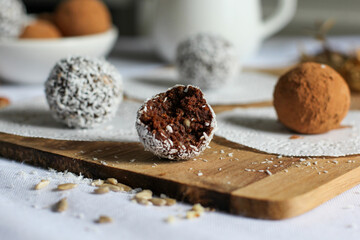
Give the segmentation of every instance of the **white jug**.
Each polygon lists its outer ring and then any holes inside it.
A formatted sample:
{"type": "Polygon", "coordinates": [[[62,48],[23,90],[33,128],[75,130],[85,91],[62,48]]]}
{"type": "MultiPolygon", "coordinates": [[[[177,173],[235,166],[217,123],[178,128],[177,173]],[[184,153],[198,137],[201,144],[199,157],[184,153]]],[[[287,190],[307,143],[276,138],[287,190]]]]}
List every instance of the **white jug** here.
{"type": "Polygon", "coordinates": [[[175,58],[175,54],[178,43],[190,35],[201,32],[218,33],[234,43],[237,48],[239,59],[243,59],[252,55],[259,47],[262,41],[286,25],[293,18],[296,8],[296,0],[279,0],[279,5],[275,13],[268,19],[262,22],[262,17],[261,4],[260,0],[156,0],[157,5],[153,17],[150,32],[157,53],[166,61],[173,62],[175,58]]]}

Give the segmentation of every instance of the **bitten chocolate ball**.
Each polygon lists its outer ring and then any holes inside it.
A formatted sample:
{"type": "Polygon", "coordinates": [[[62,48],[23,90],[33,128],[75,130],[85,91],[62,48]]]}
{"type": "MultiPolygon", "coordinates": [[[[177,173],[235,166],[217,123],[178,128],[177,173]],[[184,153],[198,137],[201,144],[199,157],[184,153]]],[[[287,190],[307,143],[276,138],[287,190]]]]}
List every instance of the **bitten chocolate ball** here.
{"type": "Polygon", "coordinates": [[[177,50],[176,63],[179,75],[179,81],[184,84],[189,84],[197,86],[203,89],[219,88],[233,79],[238,69],[238,61],[235,46],[227,40],[221,36],[212,34],[207,34],[201,33],[190,37],[179,44],[177,50]]]}
{"type": "Polygon", "coordinates": [[[48,21],[44,20],[36,20],[28,25],[24,30],[20,36],[19,38],[26,39],[30,38],[37,39],[41,38],[42,39],[55,38],[59,38],[61,37],[61,33],[57,27],[55,25],[48,21]]]}
{"type": "Polygon", "coordinates": [[[150,151],[157,156],[174,160],[185,160],[199,155],[209,144],[213,137],[216,126],[216,122],[215,115],[210,105],[206,102],[200,89],[198,87],[178,85],[165,92],[161,93],[146,101],[139,110],[137,115],[136,128],[140,139],[146,150],[150,151]]]}
{"type": "Polygon", "coordinates": [[[280,122],[290,129],[296,132],[306,134],[313,134],[324,133],[330,130],[338,128],[341,122],[348,112],[350,105],[350,93],[349,88],[344,79],[333,69],[327,65],[309,62],[301,64],[291,70],[282,76],[276,85],[274,93],[274,105],[280,122]]]}
{"type": "Polygon", "coordinates": [[[25,20],[26,16],[26,12],[25,7],[21,1],[17,0],[0,0],[0,38],[17,37],[18,37],[22,30],[25,20]]]}
{"type": "Polygon", "coordinates": [[[78,57],[78,56],[60,60],[52,70],[45,84],[46,96],[50,109],[54,118],[72,128],[92,128],[109,120],[114,116],[123,97],[122,78],[113,65],[105,61],[93,58],[78,57]]]}
{"type": "Polygon", "coordinates": [[[102,1],[98,0],[66,0],[61,2],[55,11],[54,20],[56,24],[62,32],[64,36],[77,36],[95,34],[105,32],[111,28],[111,16],[107,7],[102,1]]]}

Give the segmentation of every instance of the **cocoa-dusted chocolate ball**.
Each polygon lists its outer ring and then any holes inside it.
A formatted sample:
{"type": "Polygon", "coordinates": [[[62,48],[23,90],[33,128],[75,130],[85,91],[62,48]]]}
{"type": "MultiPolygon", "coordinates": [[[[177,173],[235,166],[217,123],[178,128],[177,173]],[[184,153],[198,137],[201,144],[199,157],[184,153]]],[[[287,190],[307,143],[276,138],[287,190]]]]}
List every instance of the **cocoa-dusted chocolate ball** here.
{"type": "Polygon", "coordinates": [[[150,151],[157,156],[174,160],[185,160],[197,156],[206,149],[213,137],[216,127],[216,121],[215,114],[210,106],[205,99],[200,89],[191,85],[185,86],[181,85],[177,85],[163,93],[161,93],[146,101],[139,110],[137,115],[136,128],[141,142],[144,146],[146,150],[150,151]]]}
{"type": "Polygon", "coordinates": [[[24,30],[20,36],[19,38],[27,39],[28,38],[32,38],[36,39],[43,38],[43,39],[50,38],[59,38],[61,37],[61,33],[57,27],[55,25],[48,21],[44,20],[36,20],[28,25],[24,30]]]}
{"type": "Polygon", "coordinates": [[[55,11],[54,20],[56,24],[62,32],[64,36],[76,36],[87,35],[105,32],[111,28],[111,16],[107,7],[102,1],[98,0],[66,0],[61,2],[55,11]]]}
{"type": "Polygon", "coordinates": [[[309,62],[299,65],[280,77],[279,81],[276,85],[274,93],[274,105],[280,122],[290,129],[299,133],[308,134],[314,134],[323,133],[333,129],[338,128],[341,122],[348,112],[350,105],[350,93],[349,88],[344,79],[333,69],[327,65],[309,62]]]}

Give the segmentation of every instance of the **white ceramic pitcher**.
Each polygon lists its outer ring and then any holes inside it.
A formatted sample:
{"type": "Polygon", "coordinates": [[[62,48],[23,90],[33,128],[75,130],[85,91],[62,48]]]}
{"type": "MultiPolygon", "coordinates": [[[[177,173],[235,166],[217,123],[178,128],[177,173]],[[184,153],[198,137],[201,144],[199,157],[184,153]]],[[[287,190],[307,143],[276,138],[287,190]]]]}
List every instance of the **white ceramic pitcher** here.
{"type": "Polygon", "coordinates": [[[254,53],[258,48],[263,40],[282,28],[292,19],[296,9],[296,0],[279,0],[278,8],[273,15],[264,21],[262,19],[261,0],[157,0],[157,6],[153,18],[152,26],[150,30],[150,34],[157,52],[165,60],[170,62],[174,61],[177,44],[188,36],[200,32],[216,33],[222,35],[234,43],[237,48],[238,54],[240,59],[248,57],[254,53]]]}

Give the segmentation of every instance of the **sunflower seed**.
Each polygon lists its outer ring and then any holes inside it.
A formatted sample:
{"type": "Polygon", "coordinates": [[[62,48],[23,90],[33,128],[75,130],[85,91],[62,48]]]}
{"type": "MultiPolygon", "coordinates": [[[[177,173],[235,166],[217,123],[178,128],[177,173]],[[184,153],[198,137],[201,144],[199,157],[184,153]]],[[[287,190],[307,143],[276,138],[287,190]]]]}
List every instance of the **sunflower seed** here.
{"type": "Polygon", "coordinates": [[[165,199],[159,198],[153,198],[148,200],[154,204],[152,205],[159,206],[163,206],[167,204],[165,203],[167,203],[165,199]]]}
{"type": "Polygon", "coordinates": [[[144,190],[140,192],[135,195],[135,199],[144,199],[148,200],[152,198],[152,191],[150,190],[144,190]]]}
{"type": "Polygon", "coordinates": [[[119,187],[123,190],[121,191],[126,191],[127,192],[132,190],[132,188],[126,185],[121,183],[118,183],[115,185],[119,187]]]}
{"type": "Polygon", "coordinates": [[[192,210],[191,210],[186,213],[186,217],[187,219],[191,219],[200,217],[200,213],[192,210]]]}
{"type": "Polygon", "coordinates": [[[105,183],[101,186],[106,187],[110,188],[108,189],[114,192],[118,192],[123,190],[119,187],[118,186],[106,183],[105,183]]]}
{"type": "Polygon", "coordinates": [[[177,219],[173,216],[170,216],[166,218],[165,221],[165,222],[170,223],[174,223],[176,220],[177,219]]]}
{"type": "Polygon", "coordinates": [[[169,206],[175,205],[177,201],[175,199],[169,198],[165,198],[164,200],[166,201],[166,205],[169,206]]]}
{"type": "Polygon", "coordinates": [[[205,209],[201,204],[197,203],[198,204],[193,205],[192,210],[198,212],[198,213],[202,213],[206,210],[205,209]]]}
{"type": "Polygon", "coordinates": [[[96,180],[95,180],[90,184],[93,186],[99,187],[100,186],[103,184],[104,184],[104,180],[98,179],[96,180]]]}
{"type": "Polygon", "coordinates": [[[109,192],[109,187],[106,187],[102,186],[94,190],[94,193],[97,194],[104,194],[109,192]]]}
{"type": "Polygon", "coordinates": [[[113,222],[113,219],[110,217],[102,215],[103,216],[100,216],[98,220],[96,222],[101,224],[104,223],[109,223],[113,222]]]}
{"type": "Polygon", "coordinates": [[[118,183],[117,179],[113,178],[109,178],[106,180],[106,184],[107,183],[115,185],[118,183]]]}
{"type": "Polygon", "coordinates": [[[57,203],[55,209],[56,212],[63,212],[67,210],[68,209],[68,205],[67,198],[64,198],[62,199],[58,202],[57,203]]]}
{"type": "Polygon", "coordinates": [[[50,182],[49,180],[41,180],[34,188],[35,190],[39,190],[44,188],[48,186],[50,182]]]}
{"type": "Polygon", "coordinates": [[[146,205],[146,206],[151,204],[151,202],[147,199],[143,198],[139,198],[135,200],[137,203],[144,205],[146,205]]]}
{"type": "Polygon", "coordinates": [[[69,190],[74,188],[77,187],[77,184],[71,183],[64,183],[66,184],[61,184],[57,186],[57,190],[63,191],[65,190],[69,190]]]}

